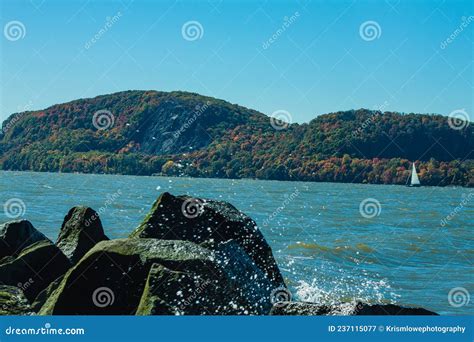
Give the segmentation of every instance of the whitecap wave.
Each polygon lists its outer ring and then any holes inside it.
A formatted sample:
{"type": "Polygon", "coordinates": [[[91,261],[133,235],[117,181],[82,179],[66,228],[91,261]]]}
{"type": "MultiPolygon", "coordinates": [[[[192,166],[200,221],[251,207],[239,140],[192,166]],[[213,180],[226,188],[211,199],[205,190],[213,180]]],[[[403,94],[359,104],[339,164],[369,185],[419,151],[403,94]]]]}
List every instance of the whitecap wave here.
{"type": "Polygon", "coordinates": [[[335,282],[327,283],[314,279],[310,282],[300,280],[295,287],[296,299],[300,301],[311,302],[328,305],[335,305],[343,302],[348,303],[355,303],[359,301],[372,304],[376,303],[380,304],[395,303],[400,296],[396,294],[386,279],[376,280],[355,278],[353,277],[343,277],[335,282]]]}

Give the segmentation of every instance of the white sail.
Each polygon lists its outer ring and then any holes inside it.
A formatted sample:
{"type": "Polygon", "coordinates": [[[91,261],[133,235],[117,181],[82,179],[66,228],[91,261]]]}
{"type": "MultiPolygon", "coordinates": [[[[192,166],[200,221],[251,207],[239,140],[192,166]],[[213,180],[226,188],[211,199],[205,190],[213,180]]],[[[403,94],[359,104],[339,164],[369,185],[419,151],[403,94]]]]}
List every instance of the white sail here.
{"type": "Polygon", "coordinates": [[[420,185],[420,182],[417,173],[415,165],[415,163],[413,163],[412,166],[411,181],[411,185],[420,185]]]}

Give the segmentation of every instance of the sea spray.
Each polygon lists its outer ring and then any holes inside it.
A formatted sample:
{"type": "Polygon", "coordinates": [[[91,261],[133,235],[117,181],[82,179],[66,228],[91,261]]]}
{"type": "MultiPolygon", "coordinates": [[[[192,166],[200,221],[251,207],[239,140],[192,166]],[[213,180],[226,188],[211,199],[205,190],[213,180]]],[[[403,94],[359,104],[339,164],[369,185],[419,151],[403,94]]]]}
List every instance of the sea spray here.
{"type": "Polygon", "coordinates": [[[353,276],[342,276],[342,277],[329,283],[325,280],[324,282],[314,278],[310,283],[301,279],[295,287],[296,299],[301,301],[318,303],[328,305],[334,305],[343,302],[357,303],[358,301],[374,304],[380,304],[395,303],[400,296],[396,294],[385,279],[377,280],[372,280],[365,278],[361,279],[353,276]]]}

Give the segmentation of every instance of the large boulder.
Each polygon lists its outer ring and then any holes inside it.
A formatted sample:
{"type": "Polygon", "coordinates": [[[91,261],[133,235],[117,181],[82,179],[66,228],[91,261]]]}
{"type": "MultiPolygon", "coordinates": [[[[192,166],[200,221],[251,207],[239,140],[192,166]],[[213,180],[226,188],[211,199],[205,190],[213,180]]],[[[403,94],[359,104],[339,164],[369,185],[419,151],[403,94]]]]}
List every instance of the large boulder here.
{"type": "Polygon", "coordinates": [[[16,286],[22,289],[25,295],[30,301],[34,300],[37,295],[53,281],[69,269],[70,263],[66,256],[53,244],[48,240],[41,240],[25,248],[16,256],[4,257],[0,262],[0,284],[16,286]]]}
{"type": "Polygon", "coordinates": [[[30,222],[26,220],[19,220],[5,223],[0,225],[0,259],[6,256],[16,256],[26,247],[36,242],[47,239],[44,235],[34,228],[30,222]]]}
{"type": "Polygon", "coordinates": [[[239,306],[237,300],[234,304],[232,298],[236,296],[234,292],[234,288],[229,284],[229,280],[221,276],[216,277],[213,271],[207,269],[203,269],[198,273],[190,271],[181,271],[171,270],[159,264],[154,264],[151,269],[136,313],[138,315],[216,315],[237,314],[245,312],[239,306]]]}
{"type": "Polygon", "coordinates": [[[436,313],[422,308],[401,307],[401,306],[390,304],[368,304],[359,302],[343,303],[331,305],[324,305],[306,302],[279,302],[274,305],[270,313],[272,315],[298,315],[302,316],[313,315],[356,315],[354,316],[363,315],[437,315],[436,313]]]}
{"type": "Polygon", "coordinates": [[[174,196],[166,192],[156,200],[147,216],[131,235],[130,238],[151,238],[171,240],[184,240],[204,245],[208,248],[215,250],[219,248],[220,244],[231,240],[236,242],[272,283],[273,287],[284,286],[283,278],[275,261],[270,247],[253,220],[228,203],[224,202],[194,198],[187,196],[174,196]]]}
{"type": "MultiPolygon", "coordinates": [[[[231,295],[232,291],[229,280],[219,265],[215,253],[188,241],[159,240],[155,239],[117,239],[98,243],[67,273],[61,283],[48,299],[40,311],[41,314],[119,314],[126,315],[135,314],[139,305],[148,278],[150,279],[148,287],[152,289],[153,294],[157,286],[153,279],[160,274],[185,274],[188,280],[192,277],[212,281],[215,287],[215,292],[220,292],[227,297],[228,304],[236,300],[238,307],[254,304],[244,303],[237,293],[231,295]],[[149,272],[153,264],[157,264],[154,272],[149,272]]],[[[163,287],[162,299],[169,302],[169,308],[177,302],[171,296],[170,289],[176,289],[171,286],[163,287]]],[[[180,297],[179,291],[185,292],[189,290],[189,286],[174,292],[174,297],[180,297]]],[[[162,308],[156,308],[154,312],[162,308]]]]}
{"type": "Polygon", "coordinates": [[[272,287],[264,274],[237,245],[215,252],[188,241],[136,238],[138,239],[120,239],[100,242],[87,253],[64,277],[60,284],[51,294],[39,312],[44,315],[93,314],[145,315],[156,314],[268,314],[272,305],[269,294],[272,287]],[[233,254],[230,261],[229,254],[232,250],[233,254]],[[266,287],[260,286],[266,282],[266,287]]]}
{"type": "Polygon", "coordinates": [[[260,270],[236,242],[231,240],[225,243],[220,244],[213,257],[216,267],[220,270],[202,268],[198,271],[179,271],[171,270],[161,265],[154,265],[150,271],[140,303],[137,314],[142,315],[223,315],[256,314],[268,314],[272,306],[272,294],[275,289],[262,270],[260,270]]]}
{"type": "Polygon", "coordinates": [[[31,314],[32,310],[31,309],[28,301],[25,297],[23,293],[18,287],[12,286],[0,285],[0,315],[24,315],[31,314]]]}
{"type": "Polygon", "coordinates": [[[68,257],[74,265],[93,247],[100,241],[108,240],[108,237],[105,235],[98,213],[89,207],[77,206],[70,209],[63,222],[56,244],[67,257],[68,257]]]}

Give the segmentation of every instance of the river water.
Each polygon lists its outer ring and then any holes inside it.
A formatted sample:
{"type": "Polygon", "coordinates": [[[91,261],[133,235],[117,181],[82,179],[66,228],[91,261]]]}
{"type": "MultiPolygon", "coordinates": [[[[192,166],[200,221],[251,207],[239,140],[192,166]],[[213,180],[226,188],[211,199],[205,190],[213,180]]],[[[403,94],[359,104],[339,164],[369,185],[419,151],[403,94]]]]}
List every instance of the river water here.
{"type": "Polygon", "coordinates": [[[110,175],[64,174],[0,171],[0,203],[6,206],[0,212],[0,223],[10,220],[12,215],[21,215],[54,241],[68,209],[76,205],[87,205],[100,212],[106,234],[111,238],[125,237],[138,225],[160,193],[167,191],[175,195],[184,194],[229,202],[256,221],[270,245],[295,299],[330,303],[342,300],[354,300],[422,306],[442,314],[473,314],[474,286],[473,258],[474,254],[474,189],[455,187],[444,188],[432,187],[411,188],[400,186],[243,180],[179,178],[110,175]]]}

